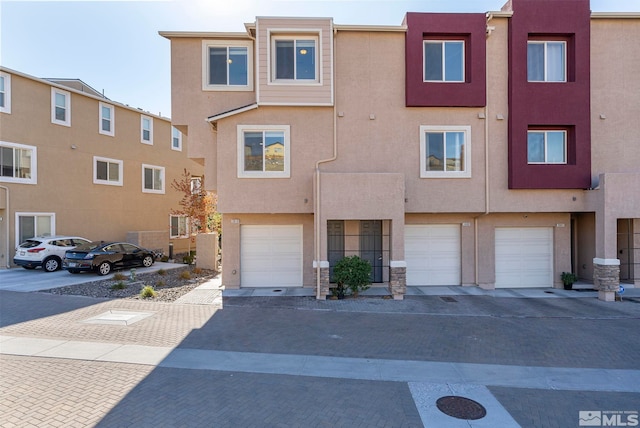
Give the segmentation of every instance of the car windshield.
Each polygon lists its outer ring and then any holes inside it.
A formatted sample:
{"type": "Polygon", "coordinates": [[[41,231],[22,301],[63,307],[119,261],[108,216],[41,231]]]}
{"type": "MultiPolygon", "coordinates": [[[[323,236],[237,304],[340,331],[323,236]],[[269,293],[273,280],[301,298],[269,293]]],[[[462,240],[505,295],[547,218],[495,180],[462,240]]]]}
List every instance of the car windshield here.
{"type": "Polygon", "coordinates": [[[74,251],[91,251],[105,244],[104,243],[103,241],[96,241],[92,242],[84,243],[76,247],[75,247],[74,251]]]}
{"type": "Polygon", "coordinates": [[[41,241],[30,239],[25,241],[18,246],[21,248],[32,248],[37,246],[41,244],[41,241]]]}

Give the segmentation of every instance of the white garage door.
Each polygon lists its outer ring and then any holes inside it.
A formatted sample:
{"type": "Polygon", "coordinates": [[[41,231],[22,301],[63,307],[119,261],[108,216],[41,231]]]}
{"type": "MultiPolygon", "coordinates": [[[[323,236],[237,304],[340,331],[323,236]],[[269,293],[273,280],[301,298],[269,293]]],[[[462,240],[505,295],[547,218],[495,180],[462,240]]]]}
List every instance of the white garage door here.
{"type": "Polygon", "coordinates": [[[405,225],[405,258],[407,266],[406,277],[407,285],[419,286],[424,285],[461,285],[461,258],[460,225],[405,225]]]}
{"type": "Polygon", "coordinates": [[[529,227],[527,228],[495,228],[495,244],[496,288],[553,287],[553,229],[546,227],[529,227]]]}
{"type": "Polygon", "coordinates": [[[241,225],[241,286],[246,287],[301,287],[303,283],[302,272],[302,258],[303,250],[302,225],[286,226],[271,226],[241,225]]]}

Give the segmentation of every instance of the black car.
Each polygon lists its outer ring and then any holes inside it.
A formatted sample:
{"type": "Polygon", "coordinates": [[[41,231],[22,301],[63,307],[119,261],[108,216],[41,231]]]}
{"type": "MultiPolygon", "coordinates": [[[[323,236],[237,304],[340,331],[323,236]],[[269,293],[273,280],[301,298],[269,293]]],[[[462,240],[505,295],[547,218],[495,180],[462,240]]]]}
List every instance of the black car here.
{"type": "Polygon", "coordinates": [[[96,241],[81,245],[71,250],[66,251],[62,267],[72,273],[77,273],[81,271],[95,271],[100,275],[108,275],[112,270],[138,266],[149,267],[155,262],[157,256],[155,252],[129,243],[96,241]]]}

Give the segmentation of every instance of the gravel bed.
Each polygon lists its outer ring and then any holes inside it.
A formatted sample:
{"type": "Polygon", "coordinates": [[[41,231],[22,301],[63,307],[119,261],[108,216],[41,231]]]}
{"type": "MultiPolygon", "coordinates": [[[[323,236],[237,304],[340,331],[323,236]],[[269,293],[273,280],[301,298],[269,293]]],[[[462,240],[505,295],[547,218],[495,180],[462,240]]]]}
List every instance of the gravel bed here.
{"type": "Polygon", "coordinates": [[[170,269],[148,273],[137,273],[135,281],[131,281],[127,275],[128,271],[121,272],[125,279],[109,279],[50,289],[45,292],[60,295],[77,295],[89,297],[140,300],[150,300],[164,302],[173,302],[206,281],[216,276],[218,272],[186,266],[182,268],[170,269]],[[147,285],[153,287],[156,292],[156,296],[152,298],[144,298],[140,296],[141,289],[147,285]],[[182,277],[188,274],[189,278],[182,277]]]}

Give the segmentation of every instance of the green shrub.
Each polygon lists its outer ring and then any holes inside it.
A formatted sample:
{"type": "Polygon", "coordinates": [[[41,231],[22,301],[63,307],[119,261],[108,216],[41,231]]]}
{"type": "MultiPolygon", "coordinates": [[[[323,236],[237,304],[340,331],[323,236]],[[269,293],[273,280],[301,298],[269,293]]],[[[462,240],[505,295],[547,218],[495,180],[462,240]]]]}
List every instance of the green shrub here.
{"type": "Polygon", "coordinates": [[[145,298],[152,298],[156,297],[157,293],[156,292],[152,286],[147,285],[143,287],[140,293],[140,297],[145,298]]]}
{"type": "Polygon", "coordinates": [[[117,282],[118,283],[112,285],[111,288],[113,290],[121,290],[126,288],[126,284],[121,280],[117,282]]]}
{"type": "Polygon", "coordinates": [[[371,281],[371,265],[368,261],[364,260],[359,257],[354,255],[343,258],[338,262],[334,268],[333,274],[333,278],[337,285],[336,295],[343,295],[345,290],[348,289],[355,295],[369,288],[371,281]]]}
{"type": "Polygon", "coordinates": [[[184,280],[188,280],[191,279],[191,273],[187,270],[185,270],[181,272],[179,277],[184,280]]]}
{"type": "Polygon", "coordinates": [[[187,255],[186,254],[183,258],[183,263],[186,264],[190,265],[192,264],[194,260],[193,256],[187,255]]]}
{"type": "Polygon", "coordinates": [[[127,276],[122,273],[118,272],[119,273],[115,273],[113,279],[118,281],[122,281],[128,278],[127,277],[127,276]]]}
{"type": "Polygon", "coordinates": [[[165,269],[161,269],[157,271],[157,274],[163,276],[165,276],[167,273],[165,269]]]}

